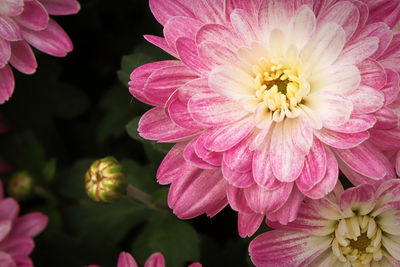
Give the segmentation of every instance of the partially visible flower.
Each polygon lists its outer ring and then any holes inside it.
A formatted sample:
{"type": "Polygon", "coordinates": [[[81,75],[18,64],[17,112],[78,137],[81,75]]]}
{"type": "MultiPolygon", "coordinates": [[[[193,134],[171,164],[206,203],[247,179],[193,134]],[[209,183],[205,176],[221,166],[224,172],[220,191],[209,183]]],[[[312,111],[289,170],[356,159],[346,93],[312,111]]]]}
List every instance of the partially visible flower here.
{"type": "Polygon", "coordinates": [[[274,222],[266,223],[277,230],[267,232],[257,237],[250,243],[249,250],[252,261],[258,266],[348,266],[363,267],[370,266],[395,267],[400,266],[400,179],[393,179],[382,183],[377,189],[373,185],[365,184],[345,190],[339,185],[325,198],[318,200],[311,200],[301,204],[300,211],[296,220],[286,225],[281,225],[274,222]]]}
{"type": "MultiPolygon", "coordinates": [[[[144,266],[145,267],[165,267],[165,260],[163,256],[160,252],[159,252],[152,254],[147,260],[144,266]]],[[[135,260],[132,256],[132,255],[126,252],[121,252],[118,261],[117,267],[136,267],[138,266],[135,260]]],[[[201,267],[202,265],[198,263],[193,263],[189,265],[187,266],[189,267],[201,267]]],[[[95,265],[90,265],[87,267],[99,267],[101,266],[95,265]]]]}
{"type": "MultiPolygon", "coordinates": [[[[164,27],[164,38],[149,35],[144,37],[178,59],[151,63],[135,69],[131,76],[130,91],[136,98],[155,107],[142,116],[138,129],[142,137],[160,142],[177,142],[160,165],[157,175],[159,184],[171,184],[168,203],[178,217],[184,219],[192,218],[204,213],[212,217],[229,203],[237,212],[240,236],[252,235],[266,216],[281,223],[293,221],[304,198],[320,199],[333,190],[338,178],[338,162],[372,181],[388,178],[388,160],[378,148],[365,142],[370,138],[370,129],[375,126],[389,127],[379,112],[389,105],[399,91],[398,74],[399,37],[391,29],[400,21],[400,0],[367,1],[349,0],[319,1],[296,1],[282,0],[216,1],[150,0],[150,7],[155,17],[164,27]]],[[[400,141],[392,139],[397,147],[400,141]]]]}
{"type": "Polygon", "coordinates": [[[25,171],[21,171],[13,174],[10,179],[8,186],[8,194],[12,197],[18,200],[22,200],[28,197],[31,193],[32,192],[33,180],[29,173],[25,171]]]}
{"type": "Polygon", "coordinates": [[[127,185],[126,180],[125,174],[122,165],[113,157],[110,156],[96,161],[92,163],[91,167],[87,171],[85,177],[85,182],[86,192],[89,197],[93,200],[100,202],[105,202],[110,203],[118,201],[126,192],[127,185]]]}
{"type": "Polygon", "coordinates": [[[43,52],[53,56],[62,57],[67,55],[73,48],[72,42],[64,31],[49,15],[65,15],[74,14],[79,11],[81,5],[75,0],[0,0],[0,104],[9,99],[12,94],[14,87],[14,79],[10,64],[19,71],[26,74],[31,74],[35,72],[37,64],[33,51],[31,50],[30,45],[43,52]]]}
{"type": "Polygon", "coordinates": [[[27,266],[33,266],[32,262],[29,255],[34,248],[33,238],[41,232],[46,227],[48,220],[47,216],[39,212],[30,213],[19,217],[19,205],[13,198],[4,198],[2,182],[0,179],[0,266],[12,267],[27,266]]]}

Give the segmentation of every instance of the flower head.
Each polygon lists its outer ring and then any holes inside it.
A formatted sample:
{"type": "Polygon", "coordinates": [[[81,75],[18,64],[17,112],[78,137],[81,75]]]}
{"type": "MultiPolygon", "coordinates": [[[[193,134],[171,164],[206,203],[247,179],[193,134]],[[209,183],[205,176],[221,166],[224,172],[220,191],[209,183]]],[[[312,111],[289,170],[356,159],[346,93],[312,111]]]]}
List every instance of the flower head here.
{"type": "Polygon", "coordinates": [[[93,162],[91,166],[86,173],[85,178],[85,182],[86,192],[89,197],[94,200],[100,202],[107,202],[111,203],[118,200],[125,194],[127,186],[125,174],[123,170],[123,166],[113,157],[110,156],[93,162]]]}
{"type": "Polygon", "coordinates": [[[355,172],[372,180],[382,180],[387,174],[387,167],[390,163],[380,150],[364,142],[370,137],[370,130],[377,122],[377,113],[389,98],[388,91],[398,95],[399,89],[397,68],[395,63],[400,52],[396,36],[391,29],[400,21],[400,1],[383,0],[377,4],[373,1],[336,0],[332,1],[288,1],[284,0],[214,1],[150,0],[150,7],[157,20],[163,25],[165,38],[146,36],[147,40],[175,56],[177,60],[154,62],[138,68],[131,75],[130,92],[140,100],[155,107],[142,116],[138,132],[146,139],[177,143],[162,162],[157,175],[159,184],[170,184],[169,205],[180,218],[192,218],[205,212],[210,216],[216,215],[228,202],[239,214],[239,233],[243,236],[254,234],[265,214],[270,219],[285,223],[295,220],[301,201],[306,197],[318,200],[333,190],[338,178],[338,160],[355,172]]]}
{"type": "MultiPolygon", "coordinates": [[[[121,252],[119,256],[117,267],[136,267],[138,266],[135,260],[132,256],[132,255],[126,252],[121,252]]],[[[152,254],[147,260],[144,266],[159,267],[165,267],[165,260],[163,256],[160,252],[159,252],[152,254]]],[[[187,266],[190,267],[201,267],[202,265],[198,263],[194,263],[187,266]]],[[[100,267],[97,265],[90,265],[87,267],[100,267]]]]}
{"type": "Polygon", "coordinates": [[[13,198],[4,198],[2,183],[0,180],[0,260],[1,266],[8,266],[12,267],[23,266],[33,266],[29,255],[32,251],[34,247],[33,237],[39,234],[46,226],[48,221],[47,217],[41,213],[37,212],[30,213],[19,217],[18,215],[19,211],[19,205],[13,198]]]}
{"type": "Polygon", "coordinates": [[[77,0],[34,0],[30,1],[18,0],[0,0],[0,103],[3,103],[10,98],[14,88],[14,79],[10,64],[19,71],[26,74],[31,74],[35,72],[37,65],[35,57],[30,45],[43,52],[53,56],[62,57],[73,49],[72,43],[68,36],[64,31],[49,15],[66,15],[78,13],[80,6],[77,0]]]}
{"type": "Polygon", "coordinates": [[[263,234],[254,239],[250,244],[249,251],[253,262],[258,266],[396,266],[400,266],[400,230],[399,226],[400,220],[400,180],[393,179],[383,183],[377,188],[369,184],[365,184],[345,190],[338,185],[336,190],[325,198],[318,200],[311,200],[301,204],[301,208],[297,219],[285,226],[272,222],[267,223],[277,229],[263,234]]]}

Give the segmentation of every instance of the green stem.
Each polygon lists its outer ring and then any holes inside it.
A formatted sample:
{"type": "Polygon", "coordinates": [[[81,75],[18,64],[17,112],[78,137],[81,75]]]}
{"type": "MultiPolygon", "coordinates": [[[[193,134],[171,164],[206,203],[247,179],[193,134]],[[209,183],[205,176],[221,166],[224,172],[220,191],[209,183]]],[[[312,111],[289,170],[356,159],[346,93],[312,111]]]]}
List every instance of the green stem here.
{"type": "Polygon", "coordinates": [[[146,205],[148,208],[156,210],[159,210],[159,208],[152,203],[151,200],[151,196],[148,194],[135,187],[130,184],[128,184],[127,189],[127,194],[140,202],[146,205]]]}

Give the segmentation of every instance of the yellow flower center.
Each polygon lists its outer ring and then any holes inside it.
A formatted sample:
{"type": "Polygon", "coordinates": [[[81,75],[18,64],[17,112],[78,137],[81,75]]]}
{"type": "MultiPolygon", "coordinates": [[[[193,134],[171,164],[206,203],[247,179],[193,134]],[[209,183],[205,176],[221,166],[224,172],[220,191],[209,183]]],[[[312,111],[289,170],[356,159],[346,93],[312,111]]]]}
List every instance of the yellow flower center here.
{"type": "Polygon", "coordinates": [[[256,75],[255,76],[256,94],[256,98],[265,103],[266,111],[272,113],[272,118],[277,122],[282,121],[285,117],[294,118],[299,115],[298,105],[302,102],[304,97],[307,96],[310,90],[308,82],[301,78],[296,68],[294,68],[288,64],[283,60],[276,59],[266,60],[265,58],[261,58],[258,62],[258,64],[253,66],[253,71],[256,75]]]}
{"type": "Polygon", "coordinates": [[[332,244],[333,253],[337,256],[340,261],[344,263],[349,262],[352,266],[359,267],[370,266],[372,261],[380,261],[382,258],[381,241],[382,243],[382,231],[377,225],[374,218],[367,215],[357,215],[350,218],[341,219],[334,234],[334,238],[332,244]]]}

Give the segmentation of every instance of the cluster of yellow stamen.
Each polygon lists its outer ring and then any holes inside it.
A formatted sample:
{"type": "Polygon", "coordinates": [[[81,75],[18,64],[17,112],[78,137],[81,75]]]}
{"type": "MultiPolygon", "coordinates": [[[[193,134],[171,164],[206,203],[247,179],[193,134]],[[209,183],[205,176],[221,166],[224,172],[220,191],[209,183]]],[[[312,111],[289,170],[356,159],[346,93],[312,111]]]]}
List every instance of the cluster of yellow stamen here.
{"type": "Polygon", "coordinates": [[[367,215],[359,216],[361,215],[356,215],[350,218],[341,219],[334,234],[335,237],[332,244],[333,253],[337,256],[340,261],[344,263],[349,262],[351,266],[360,267],[365,267],[370,266],[372,261],[380,261],[382,258],[381,241],[382,243],[382,231],[377,225],[373,217],[367,215]]]}
{"type": "Polygon", "coordinates": [[[292,118],[299,116],[297,108],[303,99],[309,92],[309,88],[306,81],[302,80],[296,70],[294,69],[282,60],[272,59],[268,61],[264,58],[261,58],[258,62],[258,64],[253,66],[253,70],[256,75],[255,78],[256,94],[256,98],[264,102],[267,109],[272,112],[273,116],[271,117],[276,121],[281,121],[285,116],[292,118]]]}

